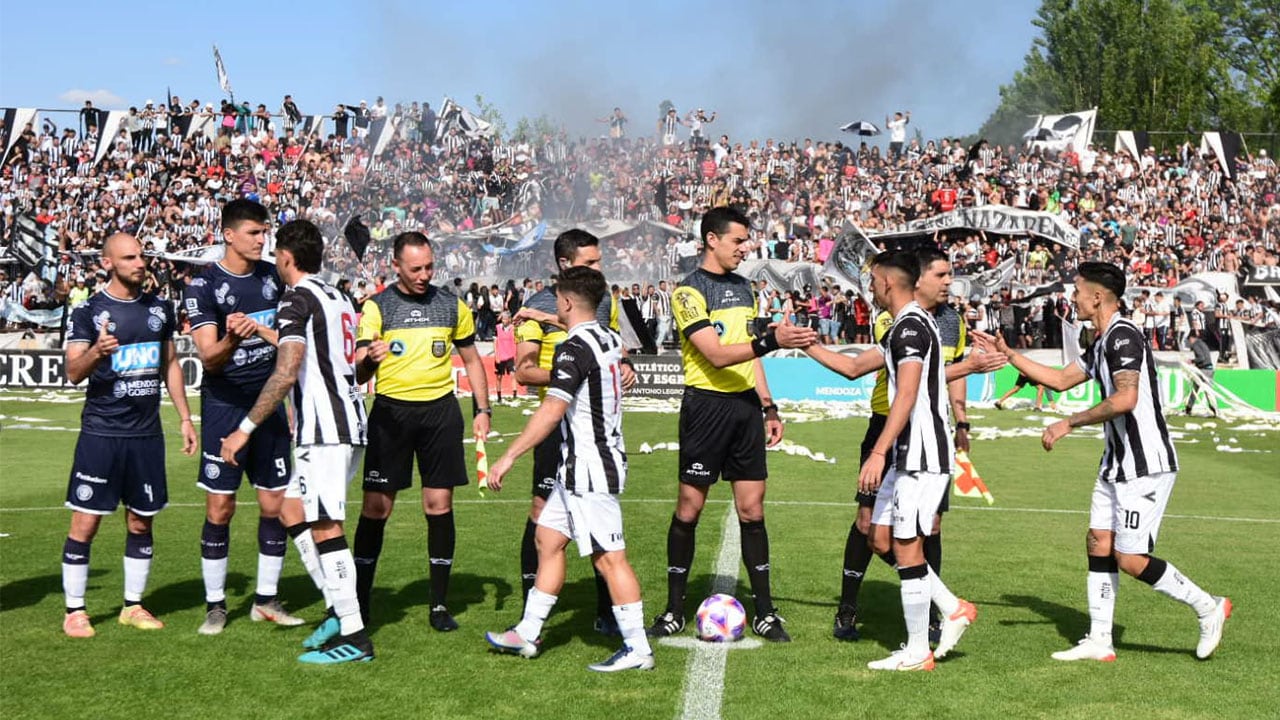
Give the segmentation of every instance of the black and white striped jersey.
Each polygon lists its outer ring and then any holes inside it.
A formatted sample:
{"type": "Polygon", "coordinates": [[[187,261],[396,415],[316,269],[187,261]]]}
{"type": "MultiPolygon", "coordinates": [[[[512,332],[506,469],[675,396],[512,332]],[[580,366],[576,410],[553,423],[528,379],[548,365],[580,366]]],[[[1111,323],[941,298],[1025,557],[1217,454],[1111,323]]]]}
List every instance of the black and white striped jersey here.
{"type": "Polygon", "coordinates": [[[344,295],[313,276],[306,276],[282,296],[276,318],[280,346],[294,342],[306,344],[306,354],[293,390],[292,404],[295,410],[295,441],[298,446],[333,444],[365,445],[367,424],[364,406],[356,380],[354,361],[356,342],[356,313],[344,295]]]}
{"type": "Polygon", "coordinates": [[[1077,365],[1090,377],[1100,383],[1104,398],[1116,393],[1114,375],[1131,371],[1138,374],[1138,400],[1133,410],[1113,418],[1104,424],[1105,450],[1100,464],[1099,478],[1109,482],[1121,482],[1161,472],[1173,472],[1178,469],[1176,453],[1172,444],[1159,399],[1156,368],[1152,354],[1142,331],[1130,321],[1116,314],[1110,324],[1077,361],[1077,365]]]}
{"type": "Polygon", "coordinates": [[[949,404],[941,340],[935,318],[913,300],[899,312],[879,349],[886,357],[890,407],[897,397],[899,367],[904,363],[923,362],[923,370],[914,405],[907,424],[895,442],[893,465],[900,472],[949,473],[951,468],[951,433],[949,417],[949,404]]]}
{"type": "Polygon", "coordinates": [[[601,326],[596,320],[574,326],[555,352],[547,395],[569,403],[569,408],[561,422],[562,440],[558,478],[569,492],[580,494],[589,492],[620,494],[625,484],[626,458],[622,432],[621,339],[618,334],[601,326]]]}

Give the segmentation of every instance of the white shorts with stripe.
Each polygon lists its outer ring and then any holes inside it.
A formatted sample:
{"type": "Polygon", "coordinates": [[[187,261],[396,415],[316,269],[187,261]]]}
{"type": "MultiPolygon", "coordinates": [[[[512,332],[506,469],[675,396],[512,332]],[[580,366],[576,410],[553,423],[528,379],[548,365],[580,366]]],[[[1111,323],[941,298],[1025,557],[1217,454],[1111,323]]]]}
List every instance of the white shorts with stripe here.
{"type": "Polygon", "coordinates": [[[1154,549],[1162,519],[1176,479],[1175,471],[1153,474],[1121,482],[1108,482],[1098,478],[1091,498],[1090,529],[1110,531],[1114,532],[1113,550],[1127,554],[1148,554],[1154,549]]]}
{"type": "Polygon", "coordinates": [[[557,481],[540,514],[537,524],[555,531],[573,540],[577,544],[580,557],[597,553],[624,550],[621,507],[617,495],[605,493],[574,494],[568,491],[561,482],[557,481]]]}
{"type": "Polygon", "coordinates": [[[871,518],[872,524],[893,527],[893,536],[901,541],[928,535],[932,529],[934,517],[948,488],[949,476],[943,473],[915,472],[901,472],[896,469],[889,469],[878,491],[871,518]]]}
{"type": "Polygon", "coordinates": [[[285,493],[286,498],[300,498],[303,504],[306,521],[328,520],[345,521],[345,511],[347,487],[362,463],[365,447],[346,444],[328,444],[299,446],[294,449],[293,473],[285,493]]]}

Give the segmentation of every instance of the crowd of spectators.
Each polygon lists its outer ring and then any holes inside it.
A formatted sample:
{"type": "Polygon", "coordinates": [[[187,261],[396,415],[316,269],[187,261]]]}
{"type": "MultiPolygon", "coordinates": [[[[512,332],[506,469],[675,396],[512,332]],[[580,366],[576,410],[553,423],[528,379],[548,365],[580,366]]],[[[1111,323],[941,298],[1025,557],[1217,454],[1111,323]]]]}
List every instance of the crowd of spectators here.
{"type": "MultiPolygon", "coordinates": [[[[456,108],[443,117],[427,103],[355,103],[339,105],[323,117],[305,115],[287,95],[276,112],[250,102],[209,104],[173,98],[131,109],[100,163],[93,163],[103,114],[90,106],[74,116],[77,127],[58,128],[53,114],[38,126],[0,130],[20,133],[0,172],[1,245],[12,241],[14,216],[30,211],[54,232],[63,251],[46,276],[12,277],[14,264],[0,281],[6,298],[30,308],[57,305],[77,287],[91,288],[103,274],[93,255],[114,230],[132,231],[156,254],[183,252],[215,243],[221,203],[236,197],[254,197],[279,220],[310,218],[331,237],[325,268],[349,284],[353,297],[376,289],[391,275],[388,240],[401,230],[422,229],[437,242],[437,282],[461,282],[491,328],[526,285],[550,274],[549,241],[510,255],[496,252],[543,220],[622,221],[623,233],[607,239],[603,271],[635,300],[647,323],[655,319],[659,280],[673,283],[696,263],[697,245],[689,236],[704,210],[723,203],[740,206],[752,220],[753,258],[820,264],[852,223],[871,235],[958,208],[999,204],[1057,214],[1081,232],[1080,248],[1067,248],[1036,237],[959,232],[940,235],[959,273],[976,274],[1013,258],[1016,270],[1010,284],[1033,286],[1067,278],[1081,259],[1104,259],[1125,266],[1132,285],[1170,288],[1192,274],[1208,271],[1240,272],[1252,265],[1276,265],[1280,234],[1280,176],[1266,151],[1240,156],[1234,181],[1188,144],[1133,156],[1105,151],[1046,153],[942,138],[898,140],[911,117],[905,114],[888,151],[860,141],[748,139],[706,134],[715,115],[671,126],[678,136],[632,137],[621,109],[608,118],[608,137],[572,140],[562,133],[502,140],[471,132],[456,108]],[[367,225],[371,244],[358,261],[341,230],[354,216],[367,225]],[[372,144],[383,131],[392,135],[376,158],[372,144]]],[[[767,288],[760,315],[810,317],[832,341],[864,340],[858,299],[846,288],[821,284],[801,290],[767,288]]],[[[1012,327],[1019,343],[1052,343],[1051,320],[1067,303],[1061,294],[1021,306],[1011,285],[988,297],[957,299],[975,328],[1012,327]]],[[[150,265],[155,289],[176,298],[191,267],[159,256],[150,265]]],[[[1250,298],[1239,311],[1248,322],[1275,323],[1274,307],[1250,298]]]]}

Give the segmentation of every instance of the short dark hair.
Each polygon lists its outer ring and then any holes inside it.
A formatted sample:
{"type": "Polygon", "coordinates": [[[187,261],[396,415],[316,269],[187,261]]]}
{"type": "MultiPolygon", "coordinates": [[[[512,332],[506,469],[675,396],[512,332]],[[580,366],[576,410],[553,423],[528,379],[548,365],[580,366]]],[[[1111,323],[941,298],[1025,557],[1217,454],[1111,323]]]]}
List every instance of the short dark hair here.
{"type": "Polygon", "coordinates": [[[554,242],[554,254],[557,261],[561,259],[572,262],[579,250],[584,247],[595,247],[599,245],[599,238],[588,231],[577,228],[572,228],[561,233],[554,242]]]}
{"type": "Polygon", "coordinates": [[[430,249],[434,252],[434,247],[428,237],[420,231],[408,231],[398,234],[393,241],[393,257],[398,261],[401,257],[403,248],[407,246],[423,247],[424,246],[430,249]]]}
{"type": "Polygon", "coordinates": [[[556,293],[573,295],[586,302],[589,307],[594,308],[599,306],[607,291],[606,282],[602,273],[592,268],[581,266],[574,266],[562,270],[557,277],[556,287],[556,293]]]}
{"type": "Polygon", "coordinates": [[[871,262],[871,267],[880,266],[895,269],[906,275],[909,282],[909,287],[914,287],[919,278],[921,266],[915,252],[905,251],[885,251],[874,256],[871,262]]]}
{"type": "Polygon", "coordinates": [[[229,202],[223,207],[221,215],[221,223],[224,228],[234,228],[246,221],[251,221],[266,224],[269,218],[269,214],[266,208],[256,201],[241,198],[229,202]]]}
{"type": "Polygon", "coordinates": [[[919,265],[919,269],[920,273],[925,272],[931,264],[937,261],[948,261],[947,255],[937,248],[929,245],[925,245],[917,248],[915,252],[919,265]]]}
{"type": "Polygon", "coordinates": [[[738,224],[746,228],[750,228],[750,220],[738,209],[728,206],[718,206],[707,211],[702,217],[700,227],[700,234],[703,245],[705,249],[708,235],[712,233],[722,235],[728,231],[731,224],[738,224]]]}
{"type": "Polygon", "coordinates": [[[1076,271],[1078,275],[1088,281],[1099,285],[1107,289],[1118,299],[1123,297],[1126,285],[1124,271],[1118,266],[1109,263],[1089,261],[1081,263],[1076,271]]]}
{"type": "Polygon", "coordinates": [[[301,219],[289,222],[282,226],[276,234],[276,251],[286,250],[291,254],[298,268],[307,274],[320,272],[324,246],[323,236],[317,226],[310,221],[301,219]]]}

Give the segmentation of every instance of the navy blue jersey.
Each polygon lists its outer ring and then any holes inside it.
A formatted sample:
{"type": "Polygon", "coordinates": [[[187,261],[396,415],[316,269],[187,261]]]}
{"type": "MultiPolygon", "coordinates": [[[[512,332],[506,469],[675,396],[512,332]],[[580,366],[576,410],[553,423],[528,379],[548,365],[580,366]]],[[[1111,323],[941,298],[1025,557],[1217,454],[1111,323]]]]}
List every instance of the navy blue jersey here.
{"type": "MultiPolygon", "coordinates": [[[[226,316],[236,312],[242,312],[262,326],[274,329],[277,304],[282,285],[273,264],[259,260],[250,273],[243,275],[233,274],[217,263],[205,267],[189,284],[184,293],[184,306],[192,329],[211,324],[216,325],[218,341],[226,335],[226,316]]],[[[239,406],[251,406],[275,366],[276,347],[257,336],[242,341],[222,369],[204,373],[202,387],[202,398],[239,406]]]]}
{"type": "Polygon", "coordinates": [[[173,339],[175,320],[169,303],[145,292],[132,301],[120,300],[103,291],[95,294],[73,312],[70,319],[68,344],[96,342],[105,319],[110,334],[117,339],[119,346],[115,353],[99,362],[89,379],[81,423],[81,432],[106,437],[142,437],[162,434],[159,415],[160,395],[163,384],[162,347],[173,339]]]}

